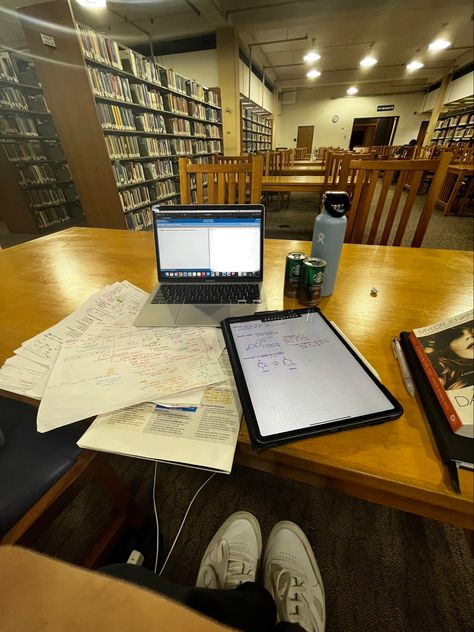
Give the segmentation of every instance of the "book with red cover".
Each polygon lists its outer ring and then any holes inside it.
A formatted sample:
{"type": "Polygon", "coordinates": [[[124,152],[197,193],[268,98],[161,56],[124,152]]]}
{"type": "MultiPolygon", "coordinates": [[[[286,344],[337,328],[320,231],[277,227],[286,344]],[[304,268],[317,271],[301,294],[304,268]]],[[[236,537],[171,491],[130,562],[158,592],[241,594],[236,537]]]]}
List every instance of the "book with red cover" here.
{"type": "Polygon", "coordinates": [[[459,482],[457,474],[457,467],[462,467],[468,469],[474,469],[474,440],[454,433],[446,419],[445,413],[438,399],[414,349],[410,341],[409,332],[400,332],[400,343],[413,377],[418,395],[420,399],[438,449],[441,459],[448,467],[452,485],[454,490],[459,493],[459,482]]]}
{"type": "Polygon", "coordinates": [[[473,309],[463,313],[425,327],[416,329],[409,333],[409,340],[440,404],[452,431],[466,437],[474,438],[474,416],[473,412],[474,392],[474,332],[473,309]]]}

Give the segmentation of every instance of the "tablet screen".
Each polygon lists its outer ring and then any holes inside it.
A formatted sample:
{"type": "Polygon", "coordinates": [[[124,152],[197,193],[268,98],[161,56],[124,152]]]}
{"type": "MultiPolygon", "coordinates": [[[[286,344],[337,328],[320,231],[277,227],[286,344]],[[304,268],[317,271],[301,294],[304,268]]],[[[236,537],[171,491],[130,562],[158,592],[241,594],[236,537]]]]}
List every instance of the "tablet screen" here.
{"type": "Polygon", "coordinates": [[[395,407],[377,383],[340,339],[319,312],[294,313],[283,318],[279,316],[230,323],[231,332],[260,433],[264,437],[337,422],[344,426],[344,421],[371,415],[394,412],[395,407]]]}

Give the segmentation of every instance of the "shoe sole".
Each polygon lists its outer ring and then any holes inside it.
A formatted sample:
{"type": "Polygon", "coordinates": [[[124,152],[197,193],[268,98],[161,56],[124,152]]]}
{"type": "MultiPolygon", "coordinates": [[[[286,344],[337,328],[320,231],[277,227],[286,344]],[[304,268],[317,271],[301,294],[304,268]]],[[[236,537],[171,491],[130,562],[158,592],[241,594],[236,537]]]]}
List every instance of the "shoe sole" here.
{"type": "MultiPolygon", "coordinates": [[[[260,526],[255,516],[249,512],[239,511],[229,516],[216,532],[210,541],[202,557],[198,573],[199,577],[199,572],[204,561],[212,549],[216,546],[214,542],[220,540],[223,534],[232,523],[239,519],[247,520],[252,526],[257,538],[258,554],[258,558],[256,572],[256,577],[258,574],[262,550],[262,539],[260,526]]],[[[199,587],[197,582],[195,586],[199,587]]]]}
{"type": "Polygon", "coordinates": [[[273,541],[280,530],[285,529],[290,531],[299,539],[303,546],[310,561],[322,591],[323,596],[325,601],[324,586],[321,575],[314,553],[306,535],[298,525],[290,521],[281,521],[274,526],[269,536],[263,558],[263,568],[265,568],[267,563],[267,558],[268,552],[273,541]]]}

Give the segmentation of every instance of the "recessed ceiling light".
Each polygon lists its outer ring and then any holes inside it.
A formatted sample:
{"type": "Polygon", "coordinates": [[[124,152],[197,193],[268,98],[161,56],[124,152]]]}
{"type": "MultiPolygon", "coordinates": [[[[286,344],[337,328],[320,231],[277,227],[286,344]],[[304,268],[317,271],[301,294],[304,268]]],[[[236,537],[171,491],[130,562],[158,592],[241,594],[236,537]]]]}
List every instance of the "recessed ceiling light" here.
{"type": "Polygon", "coordinates": [[[378,60],[374,57],[372,55],[368,55],[360,61],[360,66],[365,67],[371,67],[377,64],[378,60]]]}
{"type": "Polygon", "coordinates": [[[106,0],[76,0],[77,3],[82,6],[86,8],[93,9],[101,9],[106,7],[106,0]]]}
{"type": "Polygon", "coordinates": [[[358,93],[358,88],[354,86],[350,87],[346,91],[348,95],[354,95],[358,93]]]}
{"type": "Polygon", "coordinates": [[[423,67],[424,65],[423,63],[415,60],[414,60],[406,65],[407,70],[412,71],[417,70],[423,67]]]}
{"type": "Polygon", "coordinates": [[[321,58],[320,54],[312,50],[313,51],[309,51],[305,56],[304,54],[303,60],[306,62],[312,62],[317,61],[321,58]]]}
{"type": "Polygon", "coordinates": [[[451,42],[443,38],[440,38],[435,40],[431,43],[430,44],[428,48],[431,51],[438,51],[443,50],[451,46],[451,42]]]}
{"type": "Polygon", "coordinates": [[[321,74],[321,72],[315,69],[312,69],[307,72],[306,76],[311,79],[319,77],[321,74]]]}

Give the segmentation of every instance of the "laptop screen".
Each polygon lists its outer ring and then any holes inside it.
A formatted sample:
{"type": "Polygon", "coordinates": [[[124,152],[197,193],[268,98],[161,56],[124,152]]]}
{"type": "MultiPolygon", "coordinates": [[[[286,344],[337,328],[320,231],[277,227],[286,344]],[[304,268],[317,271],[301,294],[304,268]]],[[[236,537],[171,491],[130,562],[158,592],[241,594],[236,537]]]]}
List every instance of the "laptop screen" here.
{"type": "Polygon", "coordinates": [[[180,283],[207,282],[211,283],[234,282],[262,282],[263,275],[264,206],[260,205],[194,205],[190,206],[153,206],[153,217],[158,276],[160,282],[180,283]]]}

